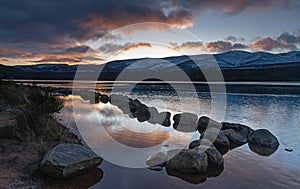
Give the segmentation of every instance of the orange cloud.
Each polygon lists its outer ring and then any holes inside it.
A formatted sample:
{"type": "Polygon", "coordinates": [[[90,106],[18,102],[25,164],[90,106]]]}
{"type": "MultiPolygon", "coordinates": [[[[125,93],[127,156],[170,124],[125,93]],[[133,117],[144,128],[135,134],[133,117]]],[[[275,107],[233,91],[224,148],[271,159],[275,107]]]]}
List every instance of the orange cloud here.
{"type": "Polygon", "coordinates": [[[281,47],[281,44],[277,41],[269,37],[265,37],[267,38],[262,38],[257,40],[251,44],[251,47],[257,50],[268,50],[266,51],[274,49],[281,47]]]}
{"type": "Polygon", "coordinates": [[[256,50],[264,50],[269,51],[278,49],[287,50],[299,50],[298,46],[300,45],[300,35],[293,35],[285,32],[278,37],[276,38],[267,37],[261,38],[257,40],[250,44],[251,47],[256,50]]]}
{"type": "Polygon", "coordinates": [[[153,46],[149,43],[142,42],[138,43],[135,43],[129,44],[122,49],[126,51],[127,51],[134,48],[145,47],[149,47],[150,48],[153,46]]]}
{"type": "Polygon", "coordinates": [[[232,50],[237,49],[244,49],[249,47],[245,44],[239,43],[232,43],[229,41],[225,41],[220,40],[213,42],[209,42],[205,44],[204,44],[201,42],[193,42],[189,41],[181,44],[182,45],[178,45],[175,43],[169,43],[172,49],[176,50],[185,49],[198,49],[204,51],[216,52],[220,52],[232,50]]]}

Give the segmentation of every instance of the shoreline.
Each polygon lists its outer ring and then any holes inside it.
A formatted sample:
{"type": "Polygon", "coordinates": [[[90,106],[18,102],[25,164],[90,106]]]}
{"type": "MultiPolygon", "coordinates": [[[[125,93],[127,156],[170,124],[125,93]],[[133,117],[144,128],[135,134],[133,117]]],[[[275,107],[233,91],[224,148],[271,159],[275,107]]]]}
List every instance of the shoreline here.
{"type": "MultiPolygon", "coordinates": [[[[269,85],[268,82],[251,82],[247,83],[243,82],[225,82],[225,86],[226,93],[231,94],[255,94],[278,95],[300,95],[300,82],[271,82],[269,85]]],[[[60,93],[63,95],[67,95],[72,94],[73,80],[63,81],[65,80],[58,81],[36,80],[38,81],[30,80],[16,80],[15,83],[32,84],[39,86],[37,87],[46,88],[54,92],[60,93]],[[57,87],[49,86],[53,84],[57,84],[57,87]],[[58,85],[66,85],[62,87],[58,85]]],[[[103,90],[106,92],[111,92],[111,89],[105,87],[106,84],[110,86],[113,84],[117,88],[122,87],[126,88],[126,85],[130,85],[135,83],[134,81],[128,82],[127,81],[119,82],[108,81],[102,82],[88,82],[82,81],[82,89],[75,89],[78,90],[103,90]],[[96,87],[96,89],[90,88],[88,84],[94,85],[96,83],[100,84],[105,86],[104,87],[96,87]]],[[[166,86],[170,87],[173,85],[183,85],[186,83],[178,82],[170,82],[170,85],[166,83],[156,82],[147,81],[147,82],[138,83],[134,88],[138,91],[146,91],[148,90],[155,91],[157,86],[166,86]]],[[[203,83],[198,83],[193,83],[195,88],[198,93],[206,93],[210,92],[210,85],[203,83]]],[[[224,85],[223,83],[216,83],[212,82],[211,85],[217,89],[223,87],[224,85]]],[[[219,93],[219,91],[212,91],[215,93],[219,93]]]]}
{"type": "MultiPolygon", "coordinates": [[[[0,82],[0,88],[1,92],[0,97],[0,113],[1,123],[0,128],[2,132],[8,123],[13,123],[12,128],[8,130],[5,136],[1,133],[0,142],[0,169],[1,173],[0,180],[0,187],[9,188],[29,188],[44,187],[48,185],[66,187],[70,186],[70,181],[57,180],[46,176],[40,172],[39,168],[42,158],[52,149],[59,144],[63,143],[82,144],[78,136],[73,133],[64,125],[57,120],[57,116],[53,113],[60,110],[61,106],[58,108],[50,105],[49,100],[53,100],[52,104],[59,101],[55,101],[56,97],[51,95],[44,98],[45,104],[42,99],[38,102],[38,106],[32,105],[30,99],[37,100],[33,97],[43,97],[38,95],[50,93],[46,89],[44,90],[33,86],[19,85],[9,82],[0,82]],[[46,113],[36,113],[35,108],[38,108],[37,111],[46,113]]],[[[71,182],[78,184],[81,181],[76,179],[71,182]]]]}

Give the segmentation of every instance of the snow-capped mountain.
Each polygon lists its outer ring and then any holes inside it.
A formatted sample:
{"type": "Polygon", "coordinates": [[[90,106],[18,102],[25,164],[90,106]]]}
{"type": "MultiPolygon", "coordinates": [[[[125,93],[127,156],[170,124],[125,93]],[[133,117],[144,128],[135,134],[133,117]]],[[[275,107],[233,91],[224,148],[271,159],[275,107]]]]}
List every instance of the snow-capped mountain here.
{"type": "Polygon", "coordinates": [[[76,71],[85,72],[92,72],[101,70],[103,79],[112,79],[126,68],[127,71],[140,72],[158,72],[162,71],[174,72],[181,70],[188,72],[190,76],[192,75],[195,80],[201,80],[199,70],[206,68],[208,69],[213,68],[222,69],[225,79],[227,78],[236,80],[243,79],[251,79],[255,73],[259,73],[264,79],[274,79],[275,77],[279,80],[300,80],[300,51],[295,51],[286,53],[276,54],[261,52],[252,53],[243,51],[230,51],[224,53],[186,56],[159,58],[148,58],[124,60],[118,60],[99,65],[78,65],[56,64],[45,64],[22,66],[0,66],[0,76],[5,78],[9,77],[14,78],[38,78],[51,79],[72,79],[76,71]]]}

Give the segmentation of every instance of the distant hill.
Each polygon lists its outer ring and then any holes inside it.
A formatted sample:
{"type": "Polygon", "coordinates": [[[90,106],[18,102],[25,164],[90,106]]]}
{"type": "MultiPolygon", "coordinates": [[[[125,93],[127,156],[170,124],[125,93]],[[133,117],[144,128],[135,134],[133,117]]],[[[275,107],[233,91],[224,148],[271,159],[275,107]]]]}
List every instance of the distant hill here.
{"type": "MultiPolygon", "coordinates": [[[[134,75],[149,73],[155,73],[159,72],[163,74],[174,74],[173,80],[177,80],[176,75],[182,69],[192,80],[199,81],[205,81],[205,77],[202,73],[203,70],[209,72],[215,69],[221,69],[222,72],[226,81],[300,81],[300,51],[294,51],[286,53],[276,54],[261,52],[252,53],[243,51],[230,51],[225,53],[210,55],[200,55],[184,56],[160,58],[161,59],[149,58],[113,61],[100,65],[80,65],[80,72],[92,73],[98,70],[101,70],[100,80],[114,80],[126,67],[126,70],[134,75]]],[[[0,65],[0,78],[25,79],[46,79],[50,80],[54,79],[58,80],[69,79],[73,79],[79,65],[55,64],[38,64],[40,65],[17,66],[8,66],[0,65]]]]}

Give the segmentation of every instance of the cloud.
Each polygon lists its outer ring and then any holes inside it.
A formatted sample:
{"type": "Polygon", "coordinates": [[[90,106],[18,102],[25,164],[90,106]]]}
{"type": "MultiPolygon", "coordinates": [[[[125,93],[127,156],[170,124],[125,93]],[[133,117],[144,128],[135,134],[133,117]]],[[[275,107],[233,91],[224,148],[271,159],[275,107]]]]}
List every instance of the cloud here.
{"type": "Polygon", "coordinates": [[[217,40],[219,41],[211,42],[207,43],[205,46],[208,51],[215,52],[221,52],[233,50],[239,49],[243,49],[247,48],[247,45],[239,43],[232,43],[228,41],[217,40]]]}
{"type": "Polygon", "coordinates": [[[0,58],[0,62],[8,62],[9,60],[4,58],[0,58]]]}
{"type": "Polygon", "coordinates": [[[25,0],[2,0],[0,10],[0,41],[14,43],[18,42],[47,43],[64,43],[70,40],[82,41],[105,35],[108,31],[123,26],[139,22],[161,22],[169,24],[175,27],[179,27],[184,28],[192,26],[194,17],[209,9],[219,10],[227,14],[237,14],[246,11],[254,11],[276,6],[278,4],[287,3],[287,0],[272,1],[268,0],[252,1],[254,0],[236,0],[228,1],[218,0],[214,1],[208,0],[191,0],[187,1],[175,0],[145,0],[142,2],[138,0],[113,0],[109,1],[103,0],[86,1],[78,0],[67,1],[55,0],[23,1],[25,0]]]}
{"type": "Polygon", "coordinates": [[[77,46],[69,47],[65,49],[62,53],[84,53],[90,49],[90,47],[86,45],[79,45],[77,46]]]}
{"type": "Polygon", "coordinates": [[[126,51],[130,50],[134,48],[144,47],[148,47],[150,48],[153,46],[149,43],[143,42],[140,42],[136,43],[127,43],[123,45],[116,44],[112,43],[108,43],[103,45],[99,48],[100,52],[109,53],[107,54],[112,54],[122,50],[126,51]]]}
{"type": "Polygon", "coordinates": [[[243,43],[235,42],[233,41],[238,41],[242,39],[245,39],[233,36],[228,36],[226,39],[228,40],[221,40],[204,43],[202,42],[194,42],[188,41],[183,43],[179,45],[175,43],[170,42],[169,44],[170,48],[175,50],[186,49],[198,49],[202,51],[213,52],[223,52],[233,50],[243,50],[241,49],[253,51],[262,50],[266,51],[281,50],[288,51],[299,50],[300,46],[300,34],[290,34],[285,32],[276,38],[266,37],[258,38],[253,42],[247,44],[245,41],[243,43]]]}
{"type": "Polygon", "coordinates": [[[126,51],[133,49],[134,48],[144,47],[148,47],[150,48],[153,46],[149,43],[141,42],[139,43],[135,43],[129,44],[122,49],[126,51]]]}
{"type": "Polygon", "coordinates": [[[300,35],[294,35],[284,32],[286,33],[283,33],[278,37],[277,38],[265,37],[257,39],[257,40],[250,44],[251,47],[256,50],[261,50],[270,51],[278,49],[283,50],[299,50],[300,40],[300,35]]]}
{"type": "Polygon", "coordinates": [[[81,61],[81,59],[77,58],[60,58],[53,56],[52,57],[44,58],[45,59],[35,60],[30,61],[28,62],[35,63],[77,63],[81,61]]]}
{"type": "Polygon", "coordinates": [[[280,42],[269,37],[264,37],[266,38],[261,38],[252,43],[251,45],[254,49],[261,50],[261,49],[264,50],[269,51],[273,49],[279,48],[281,46],[280,42]]]}

